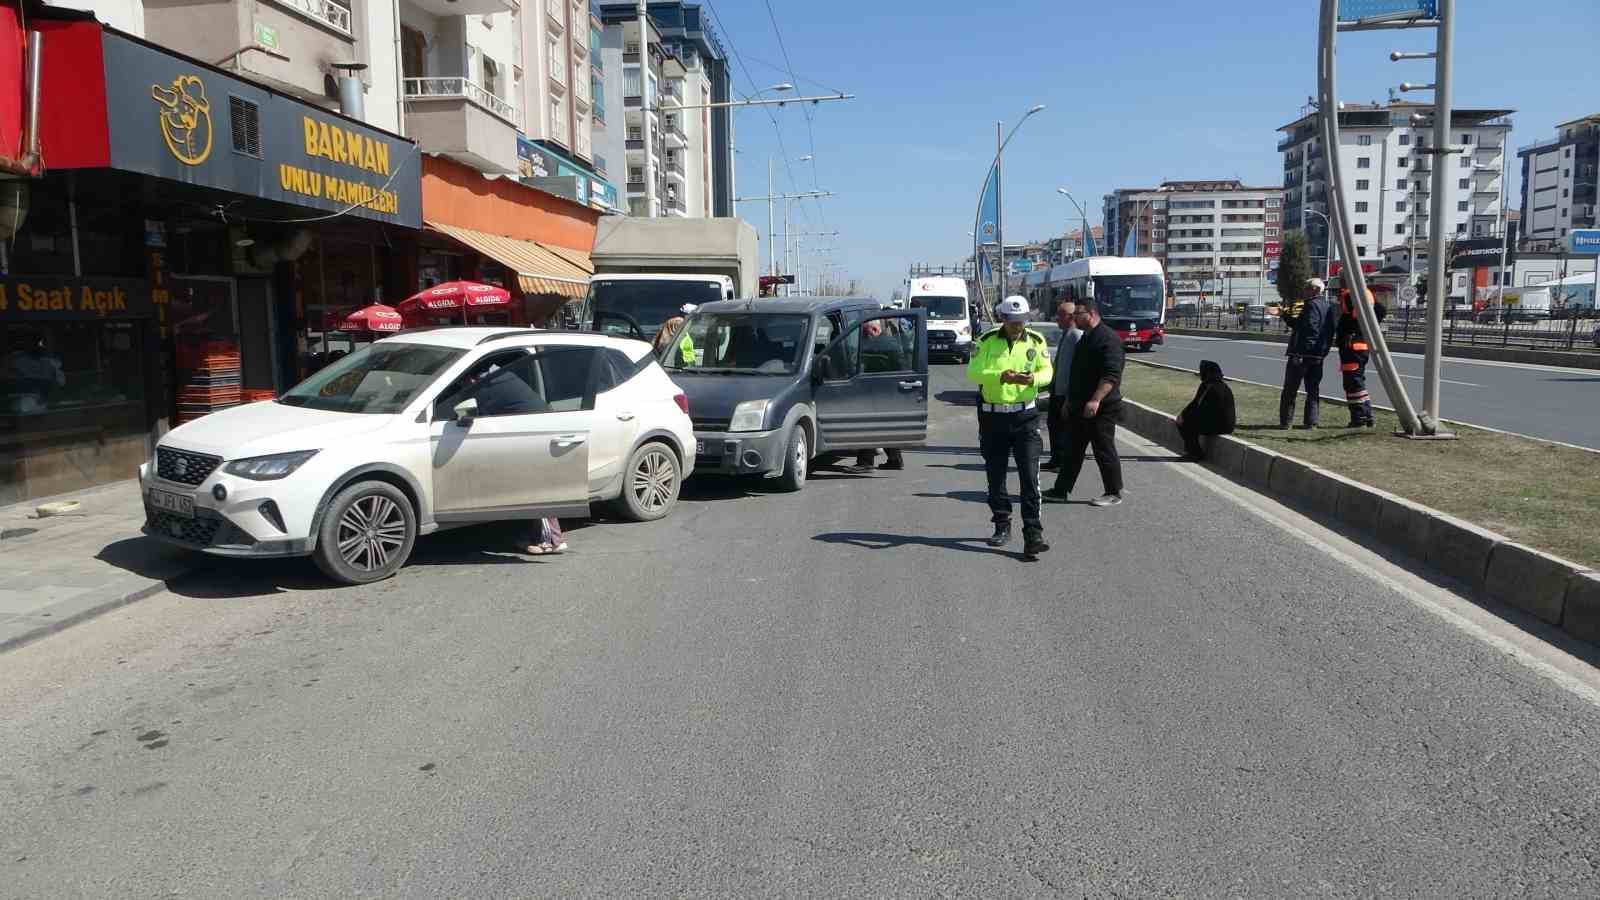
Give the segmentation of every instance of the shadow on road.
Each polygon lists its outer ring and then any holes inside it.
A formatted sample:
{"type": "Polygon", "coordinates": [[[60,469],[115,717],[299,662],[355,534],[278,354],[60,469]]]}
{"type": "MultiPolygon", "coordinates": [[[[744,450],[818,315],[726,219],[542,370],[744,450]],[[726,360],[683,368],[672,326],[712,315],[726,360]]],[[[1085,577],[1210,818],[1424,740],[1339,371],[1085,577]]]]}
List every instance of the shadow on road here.
{"type": "Polygon", "coordinates": [[[985,472],[986,468],[984,464],[980,463],[967,463],[953,464],[929,463],[924,466],[930,468],[942,468],[962,471],[981,472],[985,472]]]}
{"type": "Polygon", "coordinates": [[[912,496],[921,498],[942,499],[950,499],[964,502],[987,503],[987,492],[979,490],[955,490],[941,493],[917,493],[912,496]]]}
{"type": "Polygon", "coordinates": [[[145,578],[164,580],[183,570],[192,560],[189,552],[146,536],[137,536],[116,541],[106,546],[95,555],[95,559],[145,578]]]}
{"type": "Polygon", "coordinates": [[[812,540],[833,544],[843,544],[869,550],[882,550],[910,546],[918,546],[997,556],[1014,559],[1023,559],[1022,554],[989,547],[983,544],[983,538],[938,538],[896,534],[857,532],[838,532],[815,535],[812,540]]]}
{"type": "Polygon", "coordinates": [[[952,406],[973,407],[977,406],[977,392],[971,388],[964,390],[947,390],[936,393],[934,399],[952,406]]]}

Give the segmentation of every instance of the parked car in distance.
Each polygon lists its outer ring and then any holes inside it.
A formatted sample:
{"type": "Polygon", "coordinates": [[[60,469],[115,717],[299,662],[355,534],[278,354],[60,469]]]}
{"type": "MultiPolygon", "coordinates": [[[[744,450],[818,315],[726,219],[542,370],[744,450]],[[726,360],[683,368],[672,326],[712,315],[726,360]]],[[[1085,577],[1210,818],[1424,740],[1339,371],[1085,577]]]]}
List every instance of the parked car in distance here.
{"type": "Polygon", "coordinates": [[[408,559],[417,537],[445,528],[488,521],[586,515],[592,502],[611,502],[626,519],[647,520],[663,517],[676,505],[681,480],[694,470],[693,433],[684,397],[641,342],[595,334],[500,328],[419,329],[382,339],[330,365],[276,399],[216,412],[163,435],[153,458],[138,471],[147,514],[145,534],[194,550],[229,557],[311,556],[328,576],[345,583],[365,583],[392,576],[408,559]]]}
{"type": "Polygon", "coordinates": [[[886,309],[870,298],[804,298],[706,303],[689,315],[677,337],[661,352],[660,362],[686,395],[693,418],[696,472],[762,476],[777,480],[781,489],[795,491],[803,488],[815,457],[876,448],[909,448],[925,444],[928,424],[928,355],[926,309],[886,309]],[[683,336],[693,345],[693,353],[683,352],[683,336]]]}

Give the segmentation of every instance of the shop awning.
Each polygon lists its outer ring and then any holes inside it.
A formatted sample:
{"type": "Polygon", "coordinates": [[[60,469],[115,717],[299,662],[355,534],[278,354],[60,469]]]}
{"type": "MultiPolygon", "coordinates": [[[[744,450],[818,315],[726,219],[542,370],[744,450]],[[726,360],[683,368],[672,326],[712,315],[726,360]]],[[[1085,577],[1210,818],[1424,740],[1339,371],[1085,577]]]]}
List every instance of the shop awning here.
{"type": "Polygon", "coordinates": [[[425,225],[430,229],[450,237],[476,251],[491,258],[517,273],[519,288],[526,293],[556,294],[576,298],[586,293],[593,266],[587,253],[429,221],[425,225]]]}

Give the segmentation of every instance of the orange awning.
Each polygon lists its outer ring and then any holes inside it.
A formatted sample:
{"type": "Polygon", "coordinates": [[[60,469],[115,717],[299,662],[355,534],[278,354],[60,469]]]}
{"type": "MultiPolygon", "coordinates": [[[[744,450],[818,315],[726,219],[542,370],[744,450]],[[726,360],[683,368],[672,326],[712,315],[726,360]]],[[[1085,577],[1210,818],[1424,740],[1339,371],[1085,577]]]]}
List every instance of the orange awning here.
{"type": "Polygon", "coordinates": [[[554,294],[576,298],[585,296],[593,267],[588,253],[512,238],[430,221],[425,224],[430,229],[448,236],[516,272],[520,289],[526,293],[554,294]]]}

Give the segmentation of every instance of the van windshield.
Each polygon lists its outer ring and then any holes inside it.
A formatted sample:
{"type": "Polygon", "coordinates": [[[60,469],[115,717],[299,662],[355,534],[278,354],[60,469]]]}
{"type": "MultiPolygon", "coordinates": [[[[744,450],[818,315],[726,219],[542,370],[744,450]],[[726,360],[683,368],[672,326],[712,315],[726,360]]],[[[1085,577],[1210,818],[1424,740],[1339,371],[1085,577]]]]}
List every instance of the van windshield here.
{"type": "Polygon", "coordinates": [[[809,316],[736,312],[691,315],[673,340],[662,352],[662,364],[670,371],[682,373],[792,375],[798,371],[802,361],[801,351],[808,346],[809,316]]]}
{"type": "Polygon", "coordinates": [[[660,279],[636,280],[614,280],[596,280],[591,283],[589,301],[595,330],[614,335],[654,340],[663,323],[682,314],[681,309],[686,304],[699,305],[723,299],[720,284],[702,279],[682,280],[660,279]]]}
{"type": "Polygon", "coordinates": [[[965,319],[967,315],[967,301],[965,297],[951,296],[920,296],[910,299],[911,308],[926,308],[930,319],[965,319]]]}

